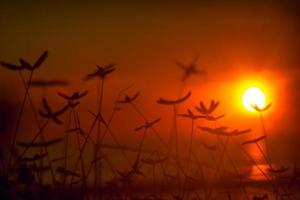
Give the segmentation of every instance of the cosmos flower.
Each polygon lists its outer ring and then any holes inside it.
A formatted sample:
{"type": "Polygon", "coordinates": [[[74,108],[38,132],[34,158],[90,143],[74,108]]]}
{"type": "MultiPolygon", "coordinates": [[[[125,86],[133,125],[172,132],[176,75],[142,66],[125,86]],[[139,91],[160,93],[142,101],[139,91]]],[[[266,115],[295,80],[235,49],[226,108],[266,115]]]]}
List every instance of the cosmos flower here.
{"type": "Polygon", "coordinates": [[[202,114],[207,115],[209,115],[218,107],[219,103],[220,102],[216,102],[213,100],[211,100],[209,107],[206,107],[202,101],[200,102],[199,107],[197,106],[195,106],[196,110],[202,114]]]}
{"type": "Polygon", "coordinates": [[[78,105],[79,103],[79,101],[77,101],[88,94],[88,93],[87,89],[86,91],[82,92],[83,93],[75,92],[71,95],[68,95],[62,92],[58,92],[58,95],[62,97],[63,98],[68,101],[68,105],[73,108],[74,107],[78,105]]]}
{"type": "Polygon", "coordinates": [[[8,69],[12,70],[21,71],[26,69],[27,70],[32,71],[40,67],[43,62],[45,61],[48,56],[48,51],[45,51],[36,61],[34,64],[31,64],[25,60],[21,58],[19,61],[20,62],[19,66],[18,64],[12,64],[5,62],[4,61],[0,62],[2,66],[8,69]]]}
{"type": "Polygon", "coordinates": [[[196,63],[198,59],[197,56],[193,61],[193,62],[187,65],[186,65],[180,62],[176,61],[175,62],[175,63],[179,68],[183,70],[183,72],[182,81],[186,81],[191,75],[195,75],[199,74],[199,75],[201,74],[202,75],[206,74],[206,71],[202,70],[198,70],[196,67],[196,63]]]}
{"type": "Polygon", "coordinates": [[[94,78],[106,79],[104,78],[106,78],[108,74],[113,73],[111,72],[115,71],[114,64],[107,64],[109,65],[100,66],[102,67],[98,66],[97,67],[96,71],[85,76],[83,80],[86,81],[90,80],[94,78]]]}
{"type": "Polygon", "coordinates": [[[271,107],[272,104],[271,103],[266,106],[262,108],[261,109],[258,105],[254,104],[256,105],[252,105],[250,106],[258,112],[263,112],[267,110],[271,107]]]}
{"type": "Polygon", "coordinates": [[[58,119],[58,116],[63,114],[68,108],[69,107],[68,105],[59,110],[55,112],[52,111],[49,106],[45,98],[42,99],[42,100],[45,110],[46,108],[46,113],[40,110],[39,109],[39,114],[44,117],[50,119],[52,119],[54,122],[58,124],[62,124],[63,123],[62,121],[58,119]]]}

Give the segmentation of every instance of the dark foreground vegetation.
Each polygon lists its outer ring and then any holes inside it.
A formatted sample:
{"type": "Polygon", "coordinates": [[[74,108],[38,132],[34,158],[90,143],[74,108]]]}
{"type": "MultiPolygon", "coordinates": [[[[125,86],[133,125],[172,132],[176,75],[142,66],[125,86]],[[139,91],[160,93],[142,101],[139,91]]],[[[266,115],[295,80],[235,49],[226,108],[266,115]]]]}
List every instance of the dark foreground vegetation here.
{"type": "Polygon", "coordinates": [[[189,77],[194,75],[205,76],[207,71],[196,69],[196,60],[189,65],[185,65],[179,62],[174,63],[184,72],[182,79],[182,87],[177,98],[171,99],[164,97],[157,97],[157,106],[165,106],[172,114],[172,131],[167,141],[156,127],[163,120],[159,115],[151,120],[136,103],[139,99],[140,91],[129,92],[130,87],[121,90],[117,98],[111,102],[114,106],[110,116],[104,116],[102,110],[106,106],[103,102],[105,87],[104,82],[116,69],[114,64],[96,67],[94,71],[83,77],[82,84],[91,81],[97,81],[99,88],[96,108],[84,111],[94,119],[87,125],[82,125],[82,113],[78,109],[85,98],[90,93],[90,89],[68,93],[61,92],[58,88],[56,96],[65,102],[63,105],[53,105],[45,95],[37,106],[32,99],[33,87],[44,88],[53,87],[57,88],[66,87],[70,84],[68,80],[45,80],[37,79],[34,75],[48,58],[47,50],[35,62],[31,63],[21,58],[17,64],[1,62],[2,70],[9,70],[21,79],[25,93],[14,123],[5,122],[13,128],[6,142],[1,140],[0,199],[118,199],[172,199],[176,200],[189,199],[251,199],[255,200],[278,199],[299,199],[297,192],[298,180],[300,172],[295,163],[279,166],[274,164],[269,152],[267,132],[264,123],[264,113],[270,108],[271,104],[263,108],[252,105],[261,118],[262,132],[256,137],[245,140],[241,138],[251,132],[250,127],[240,130],[233,127],[221,126],[220,121],[226,114],[215,115],[219,105],[218,101],[203,102],[199,99],[199,104],[192,107],[178,110],[180,106],[192,96],[192,92],[185,92],[184,86],[189,77]],[[111,124],[115,117],[125,107],[131,107],[141,118],[145,122],[131,129],[141,136],[139,144],[125,144],[123,140],[119,138],[111,124]],[[20,139],[25,130],[21,126],[26,105],[32,111],[34,118],[30,125],[38,128],[31,138],[20,139]],[[178,129],[182,120],[190,122],[189,133],[189,142],[184,150],[179,150],[181,138],[178,129]],[[229,145],[235,145],[248,161],[248,166],[240,166],[232,157],[229,145]],[[49,137],[46,133],[49,125],[63,127],[64,131],[59,137],[49,137]],[[215,139],[209,141],[201,140],[200,145],[195,146],[195,135],[196,131],[209,135],[215,139]],[[263,160],[258,162],[246,149],[250,145],[257,149],[263,160]],[[156,137],[157,143],[150,148],[145,146],[149,132],[156,137]],[[260,179],[253,179],[252,170],[258,171],[260,179]],[[106,141],[107,137],[111,138],[111,144],[106,141]],[[211,162],[207,162],[203,155],[209,158],[211,162]],[[201,153],[196,150],[201,148],[201,153]],[[114,154],[119,154],[118,159],[114,154]],[[91,148],[93,153],[91,157],[91,148]]]}

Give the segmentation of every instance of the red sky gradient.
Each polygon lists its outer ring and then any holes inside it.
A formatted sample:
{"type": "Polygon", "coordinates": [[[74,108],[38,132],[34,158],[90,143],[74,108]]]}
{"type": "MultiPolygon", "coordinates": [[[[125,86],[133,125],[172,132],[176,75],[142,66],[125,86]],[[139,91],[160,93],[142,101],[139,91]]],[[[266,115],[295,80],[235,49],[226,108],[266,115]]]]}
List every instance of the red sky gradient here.
{"type": "MultiPolygon", "coordinates": [[[[195,56],[199,56],[198,67],[209,72],[204,76],[195,76],[190,78],[185,87],[185,92],[191,90],[193,94],[191,99],[182,106],[182,112],[187,108],[192,108],[202,100],[207,102],[213,99],[221,101],[218,114],[226,113],[226,118],[220,122],[233,128],[253,128],[253,135],[258,135],[260,131],[258,116],[245,110],[241,104],[241,95],[247,85],[258,84],[266,91],[268,101],[273,103],[271,110],[266,115],[266,124],[272,138],[274,148],[279,147],[276,154],[280,160],[289,159],[297,159],[298,143],[300,136],[298,121],[300,111],[298,103],[300,99],[299,86],[300,82],[299,59],[299,16],[297,12],[298,5],[292,2],[284,3],[277,2],[267,3],[247,1],[242,4],[238,1],[211,3],[207,2],[201,3],[180,3],[176,2],[162,3],[70,3],[26,3],[22,4],[4,3],[0,6],[0,22],[1,26],[0,45],[0,60],[15,62],[21,57],[28,58],[33,61],[44,50],[49,50],[49,57],[43,67],[34,76],[47,79],[59,78],[71,80],[72,86],[63,90],[69,91],[89,89],[89,95],[82,104],[81,110],[86,113],[87,110],[94,109],[96,104],[96,81],[82,82],[83,77],[94,70],[95,66],[113,62],[117,64],[117,70],[105,82],[105,101],[108,105],[103,112],[109,116],[112,103],[119,90],[133,84],[135,85],[129,90],[130,94],[141,91],[141,95],[137,101],[138,105],[150,119],[159,117],[163,119],[158,128],[168,136],[171,125],[170,113],[172,109],[156,104],[158,97],[176,98],[180,87],[181,72],[174,63],[175,59],[188,64],[195,56]]],[[[0,68],[0,97],[17,99],[22,96],[20,82],[16,74],[0,68]]],[[[144,122],[127,106],[117,119],[122,121],[124,137],[139,140],[139,136],[131,135],[132,129],[144,122]],[[131,120],[128,122],[128,114],[131,120]]],[[[62,102],[56,94],[57,89],[48,89],[47,94],[53,105],[61,106],[62,102]]],[[[40,102],[42,92],[33,88],[35,101],[40,102]]],[[[183,120],[183,135],[189,127],[188,120],[183,120]]],[[[84,114],[87,123],[90,114],[84,114]]]]}

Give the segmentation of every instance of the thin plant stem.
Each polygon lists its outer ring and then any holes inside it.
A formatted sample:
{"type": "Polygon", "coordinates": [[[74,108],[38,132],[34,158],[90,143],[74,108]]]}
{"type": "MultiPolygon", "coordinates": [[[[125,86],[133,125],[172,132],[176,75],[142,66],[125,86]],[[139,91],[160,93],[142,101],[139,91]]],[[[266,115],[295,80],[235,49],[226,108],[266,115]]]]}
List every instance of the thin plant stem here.
{"type": "Polygon", "coordinates": [[[202,165],[194,152],[192,152],[193,155],[195,159],[196,163],[198,166],[198,167],[200,170],[201,177],[204,184],[204,193],[207,200],[208,193],[207,188],[207,183],[204,172],[202,165]]]}
{"type": "Polygon", "coordinates": [[[145,139],[147,131],[147,129],[145,129],[143,133],[143,135],[141,141],[139,145],[137,159],[138,161],[140,158],[142,149],[145,139]]]}
{"type": "Polygon", "coordinates": [[[224,148],[225,152],[225,154],[230,162],[236,173],[239,178],[240,184],[243,191],[247,199],[250,200],[248,193],[246,190],[246,189],[243,185],[242,177],[241,176],[238,169],[234,163],[227,150],[227,148],[224,148]]]}
{"type": "MultiPolygon", "coordinates": [[[[105,138],[107,131],[108,133],[108,129],[107,127],[110,127],[111,124],[116,112],[117,112],[117,107],[118,103],[116,101],[114,104],[114,107],[109,119],[107,122],[107,126],[104,131],[101,138],[100,139],[101,143],[104,139],[104,136],[105,138]]],[[[119,92],[116,99],[119,100],[120,96],[121,98],[122,93],[123,93],[131,87],[132,85],[128,87],[124,89],[123,89],[120,91],[119,92]]]]}
{"type": "MultiPolygon", "coordinates": [[[[98,177],[101,185],[102,173],[102,166],[101,161],[97,162],[96,162],[94,166],[94,190],[95,190],[98,184],[98,177]],[[99,176],[98,173],[98,167],[99,169],[99,176]]],[[[99,86],[100,91],[98,100],[98,113],[102,114],[102,106],[104,91],[104,79],[100,79],[99,82],[99,86]]],[[[96,144],[100,144],[101,132],[101,123],[99,120],[97,126],[96,144]]],[[[95,146],[94,159],[96,160],[100,151],[101,153],[101,147],[98,145],[95,146]]],[[[100,192],[100,199],[102,199],[102,192],[100,192]]]]}
{"type": "MultiPolygon", "coordinates": [[[[267,157],[267,156],[263,151],[263,150],[260,145],[256,142],[256,145],[263,157],[270,169],[272,170],[273,168],[270,162],[267,157]]],[[[279,188],[276,186],[276,181],[275,183],[276,177],[271,174],[272,183],[274,188],[274,191],[278,191],[279,188]]]]}
{"type": "MultiPolygon", "coordinates": [[[[225,141],[225,143],[223,147],[223,151],[221,153],[219,161],[217,164],[217,168],[213,176],[213,179],[214,181],[219,172],[220,168],[220,165],[222,164],[220,164],[223,160],[225,153],[225,148],[227,148],[227,145],[229,141],[229,137],[227,137],[225,141]]],[[[211,187],[208,193],[208,199],[210,199],[213,191],[213,188],[211,187]]]]}
{"type": "Polygon", "coordinates": [[[153,183],[154,191],[154,193],[156,193],[156,175],[155,170],[156,166],[155,163],[152,167],[153,183]]]}
{"type": "Polygon", "coordinates": [[[267,140],[268,140],[267,136],[267,132],[264,119],[262,112],[258,113],[260,114],[260,118],[262,127],[263,135],[266,136],[266,142],[265,140],[266,148],[266,154],[267,152],[266,158],[269,158],[265,160],[270,163],[270,167],[272,164],[270,153],[268,142],[267,140]]]}
{"type": "MultiPolygon", "coordinates": [[[[190,166],[192,151],[193,138],[194,128],[194,119],[192,119],[191,122],[192,122],[191,127],[190,141],[189,145],[188,154],[187,169],[187,174],[190,170],[190,166]]],[[[184,182],[183,185],[183,191],[182,198],[184,198],[185,192],[185,190],[188,184],[188,177],[186,177],[184,182]]]]}
{"type": "Polygon", "coordinates": [[[11,146],[10,156],[9,156],[7,169],[9,171],[12,160],[12,155],[14,150],[17,137],[18,132],[19,130],[22,117],[25,106],[25,105],[28,95],[30,88],[30,83],[32,79],[33,75],[33,71],[31,71],[30,74],[29,78],[29,82],[28,82],[26,87],[25,92],[19,113],[18,114],[17,120],[14,132],[13,133],[13,138],[11,146]]]}
{"type": "MultiPolygon", "coordinates": [[[[27,97],[31,107],[32,113],[33,111],[34,118],[38,127],[39,131],[42,127],[42,126],[39,120],[35,107],[31,98],[30,90],[28,90],[28,97],[27,97]]],[[[43,152],[43,150],[46,154],[47,155],[46,158],[50,167],[53,181],[54,184],[56,182],[55,175],[52,166],[50,156],[48,153],[49,152],[47,147],[41,147],[40,150],[41,155],[43,152]]],[[[41,131],[40,136],[41,142],[45,142],[45,140],[44,131],[41,131]]],[[[24,87],[26,87],[26,81],[21,72],[19,73],[23,83],[24,87]]],[[[43,171],[41,171],[39,175],[40,175],[40,179],[42,185],[43,182],[43,171]]],[[[41,159],[40,164],[40,166],[43,166],[43,159],[41,159]]],[[[29,80],[28,85],[29,84],[30,87],[31,80],[29,80]]],[[[32,77],[31,78],[32,80],[32,77]]]]}
{"type": "MultiPolygon", "coordinates": [[[[179,153],[178,142],[178,138],[177,123],[177,110],[175,104],[173,107],[173,121],[175,138],[175,142],[176,158],[176,163],[177,161],[179,166],[179,153]]],[[[179,172],[180,171],[176,172],[179,173],[179,172]]],[[[179,177],[179,174],[178,175],[179,177]]]]}
{"type": "MultiPolygon", "coordinates": [[[[32,100],[30,92],[28,92],[28,100],[30,104],[31,109],[33,113],[34,119],[36,123],[38,129],[42,128],[41,127],[37,113],[32,100]]],[[[20,70],[19,73],[20,79],[21,79],[25,90],[26,90],[27,84],[25,78],[20,70]]],[[[40,171],[39,174],[40,184],[44,183],[43,182],[42,178],[43,174],[43,171],[40,171]]],[[[40,164],[40,166],[43,166],[43,159],[41,159],[40,164]]],[[[41,141],[44,142],[44,138],[42,134],[41,137],[41,141]]],[[[40,149],[40,152],[42,155],[43,151],[42,146],[40,149]]],[[[31,82],[27,83],[30,84],[30,83],[31,82]]]]}
{"type": "MultiPolygon", "coordinates": [[[[81,134],[80,131],[81,128],[79,122],[79,117],[77,112],[76,114],[75,108],[72,108],[73,115],[74,119],[75,127],[77,128],[77,132],[76,137],[77,135],[77,142],[79,150],[81,146],[80,143],[79,134],[81,134]]],[[[89,194],[87,192],[87,183],[85,178],[83,180],[83,186],[84,194],[86,195],[86,199],[89,200],[89,194]]],[[[81,160],[81,164],[82,176],[84,177],[86,177],[84,162],[84,160],[81,156],[79,159],[81,160]]]]}
{"type": "MultiPolygon", "coordinates": [[[[42,133],[44,131],[48,124],[49,120],[48,118],[38,131],[37,133],[33,138],[30,143],[33,144],[42,133]]],[[[30,146],[30,145],[26,147],[25,147],[23,151],[20,155],[20,157],[23,157],[28,150],[29,150],[30,146]]],[[[17,163],[16,161],[12,166],[13,169],[17,163]]]]}
{"type": "MultiPolygon", "coordinates": [[[[98,121],[98,120],[101,121],[99,118],[101,116],[98,114],[93,121],[85,139],[82,145],[79,153],[82,155],[80,155],[81,157],[84,153],[85,148],[87,144],[91,134],[95,126],[98,121]]],[[[119,148],[118,149],[120,150],[124,157],[126,159],[130,166],[132,166],[132,164],[130,160],[125,152],[121,147],[121,146],[119,142],[112,131],[110,129],[106,124],[106,129],[107,127],[108,131],[119,148]]],[[[79,163],[80,160],[78,158],[75,164],[75,168],[74,171],[76,171],[78,167],[79,163]]],[[[96,145],[95,143],[94,145],[96,145]]]]}
{"type": "MultiPolygon", "coordinates": [[[[63,159],[64,163],[63,164],[65,169],[67,169],[67,163],[68,165],[67,160],[68,162],[67,158],[68,152],[69,136],[69,132],[67,132],[66,135],[64,149],[64,155],[65,159],[63,159]]],[[[71,121],[72,111],[73,110],[69,111],[67,118],[67,120],[66,120],[67,122],[66,129],[67,131],[70,127],[71,121]]],[[[67,176],[63,176],[63,184],[64,186],[67,180],[67,176]]]]}
{"type": "MultiPolygon", "coordinates": [[[[149,122],[148,121],[148,120],[141,110],[133,103],[132,102],[130,103],[131,105],[138,114],[144,119],[145,123],[149,122]]],[[[155,128],[151,126],[150,129],[151,127],[151,129],[156,135],[163,146],[164,147],[168,146],[167,145],[163,140],[158,132],[155,128]]]]}
{"type": "Polygon", "coordinates": [[[264,169],[261,169],[257,163],[247,151],[234,139],[233,140],[237,145],[238,146],[239,146],[242,151],[254,165],[262,174],[266,179],[267,181],[271,181],[267,174],[262,170],[264,169]]]}

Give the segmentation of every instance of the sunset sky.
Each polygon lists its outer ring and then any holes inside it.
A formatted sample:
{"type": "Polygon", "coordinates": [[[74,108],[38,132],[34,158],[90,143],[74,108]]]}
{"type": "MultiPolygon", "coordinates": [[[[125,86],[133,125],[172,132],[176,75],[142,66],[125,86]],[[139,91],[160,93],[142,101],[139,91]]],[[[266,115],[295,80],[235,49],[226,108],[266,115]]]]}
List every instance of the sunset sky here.
{"type": "MultiPolygon", "coordinates": [[[[68,92],[89,89],[89,95],[83,104],[83,112],[94,109],[96,104],[96,81],[82,82],[84,76],[96,69],[96,65],[115,63],[117,70],[107,79],[105,101],[109,105],[103,109],[108,118],[114,100],[120,90],[133,84],[128,93],[133,94],[137,91],[141,92],[137,104],[150,119],[158,117],[163,117],[160,127],[163,132],[168,132],[171,126],[169,117],[171,109],[158,105],[156,101],[159,97],[176,98],[181,87],[181,70],[175,65],[174,60],[189,64],[198,55],[198,68],[208,71],[206,75],[190,77],[185,86],[184,93],[192,91],[192,97],[180,110],[185,113],[186,108],[192,108],[201,101],[209,102],[212,98],[221,102],[217,113],[226,115],[222,123],[233,128],[253,128],[254,135],[260,135],[259,116],[246,110],[241,103],[242,92],[249,86],[256,85],[261,87],[267,95],[267,101],[273,105],[264,118],[274,147],[278,147],[276,156],[281,159],[300,159],[299,154],[300,129],[299,124],[300,109],[299,105],[300,97],[300,54],[300,23],[299,4],[293,1],[247,1],[217,1],[213,3],[209,1],[193,2],[169,1],[164,3],[153,1],[147,3],[135,2],[110,3],[101,1],[80,3],[75,1],[65,2],[48,2],[0,3],[0,45],[0,60],[16,63],[20,57],[33,61],[45,50],[49,50],[49,57],[42,68],[34,76],[40,79],[66,79],[72,82],[71,87],[59,89],[68,92]]],[[[22,96],[22,86],[17,73],[0,68],[0,97],[3,101],[10,98],[17,106],[22,96]]],[[[126,135],[132,129],[144,122],[129,108],[124,106],[125,113],[119,119],[124,121],[129,114],[133,119],[130,123],[124,122],[126,135]]],[[[47,94],[53,105],[62,105],[62,101],[56,96],[57,88],[44,91],[33,89],[36,93],[34,98],[38,106],[42,95],[47,94]]],[[[183,126],[188,128],[188,122],[183,126]]]]}

